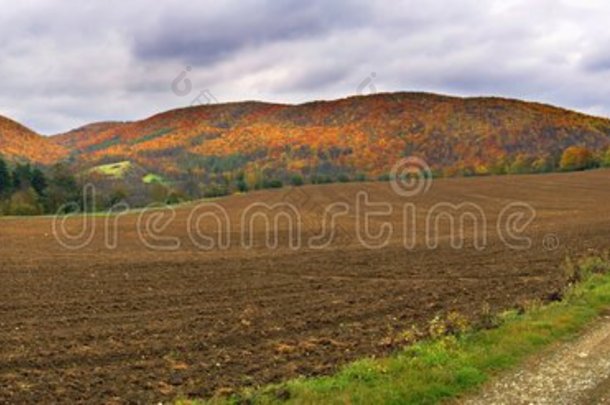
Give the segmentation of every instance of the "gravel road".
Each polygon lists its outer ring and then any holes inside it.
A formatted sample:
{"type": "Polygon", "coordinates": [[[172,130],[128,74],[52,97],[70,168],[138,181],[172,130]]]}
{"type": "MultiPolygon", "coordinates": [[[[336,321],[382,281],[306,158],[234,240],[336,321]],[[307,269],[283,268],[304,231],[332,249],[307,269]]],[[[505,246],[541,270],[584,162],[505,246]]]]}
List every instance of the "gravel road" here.
{"type": "Polygon", "coordinates": [[[554,404],[610,404],[610,316],[606,316],[576,340],[558,345],[554,350],[529,361],[519,369],[501,376],[488,384],[477,396],[460,401],[465,404],[554,404]]]}

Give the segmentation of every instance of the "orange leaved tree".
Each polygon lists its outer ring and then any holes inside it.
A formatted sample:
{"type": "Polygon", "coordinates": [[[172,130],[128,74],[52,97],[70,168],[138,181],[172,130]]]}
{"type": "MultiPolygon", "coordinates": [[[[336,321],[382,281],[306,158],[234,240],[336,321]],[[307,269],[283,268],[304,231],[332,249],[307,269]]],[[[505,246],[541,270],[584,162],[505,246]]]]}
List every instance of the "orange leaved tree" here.
{"type": "Polygon", "coordinates": [[[583,147],[577,146],[570,146],[563,152],[559,167],[563,170],[583,170],[588,169],[594,166],[595,161],[592,152],[587,149],[583,147]]]}

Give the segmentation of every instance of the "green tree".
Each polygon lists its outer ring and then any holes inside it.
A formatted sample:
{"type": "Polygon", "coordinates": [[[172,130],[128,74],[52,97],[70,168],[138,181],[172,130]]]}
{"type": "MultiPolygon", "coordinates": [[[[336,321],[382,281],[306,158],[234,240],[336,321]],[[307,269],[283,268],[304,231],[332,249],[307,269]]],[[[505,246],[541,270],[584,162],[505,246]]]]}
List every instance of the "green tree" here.
{"type": "Polygon", "coordinates": [[[358,182],[363,182],[367,181],[367,177],[366,174],[362,173],[357,173],[354,178],[355,181],[358,182]]]}
{"type": "Polygon", "coordinates": [[[32,171],[30,182],[31,180],[31,185],[34,190],[38,195],[38,196],[43,197],[48,186],[47,180],[43,172],[40,169],[36,168],[32,171]]]}
{"type": "Polygon", "coordinates": [[[291,180],[291,184],[294,186],[302,186],[304,183],[303,177],[301,175],[297,174],[296,174],[292,176],[291,180]]]}
{"type": "Polygon", "coordinates": [[[147,186],[148,190],[149,197],[153,202],[160,203],[164,203],[167,201],[170,191],[166,186],[158,182],[154,182],[147,186]]]}
{"type": "Polygon", "coordinates": [[[214,183],[207,185],[203,193],[205,198],[213,198],[225,196],[230,194],[230,191],[226,184],[219,183],[214,183]]]}
{"type": "Polygon", "coordinates": [[[602,167],[610,167],[610,149],[609,147],[602,155],[600,161],[602,167]]]}
{"type": "Polygon", "coordinates": [[[38,215],[42,213],[42,208],[38,202],[38,197],[36,193],[32,187],[27,189],[21,190],[16,191],[11,197],[10,204],[10,214],[15,215],[38,215]]]}
{"type": "Polygon", "coordinates": [[[127,191],[124,187],[119,185],[114,187],[109,196],[108,202],[109,208],[126,201],[124,200],[126,200],[128,196],[128,192],[127,191]]]}
{"type": "Polygon", "coordinates": [[[532,164],[532,170],[535,172],[540,173],[544,173],[553,171],[553,163],[551,157],[547,156],[543,156],[534,160],[532,164]]]}
{"type": "Polygon", "coordinates": [[[31,187],[32,175],[32,170],[31,166],[28,162],[27,164],[17,164],[14,169],[12,177],[13,181],[13,186],[15,191],[22,190],[26,190],[31,187]]]}
{"type": "Polygon", "coordinates": [[[496,175],[501,175],[506,174],[509,172],[510,168],[510,164],[508,158],[504,155],[499,156],[499,157],[492,161],[489,170],[490,173],[496,175]]]}
{"type": "Polygon", "coordinates": [[[281,188],[283,187],[283,183],[281,180],[277,179],[267,179],[263,180],[262,188],[266,189],[275,188],[281,188]]]}
{"type": "Polygon", "coordinates": [[[46,192],[46,208],[47,212],[55,213],[65,204],[75,203],[82,207],[82,194],[77,182],[67,166],[63,164],[57,164],[52,168],[50,180],[46,192]]]}
{"type": "Polygon", "coordinates": [[[510,165],[508,172],[511,174],[521,174],[530,173],[532,170],[532,158],[524,154],[518,154],[510,165]]]}
{"type": "Polygon", "coordinates": [[[6,163],[2,157],[0,157],[0,199],[8,198],[12,192],[12,185],[11,176],[10,172],[6,163]]]}
{"type": "Polygon", "coordinates": [[[236,180],[236,186],[238,191],[242,193],[247,192],[248,190],[248,186],[245,180],[243,179],[240,179],[236,180]]]}
{"type": "Polygon", "coordinates": [[[351,182],[350,181],[350,179],[348,175],[344,173],[342,173],[337,176],[337,178],[338,182],[343,183],[351,182]]]}

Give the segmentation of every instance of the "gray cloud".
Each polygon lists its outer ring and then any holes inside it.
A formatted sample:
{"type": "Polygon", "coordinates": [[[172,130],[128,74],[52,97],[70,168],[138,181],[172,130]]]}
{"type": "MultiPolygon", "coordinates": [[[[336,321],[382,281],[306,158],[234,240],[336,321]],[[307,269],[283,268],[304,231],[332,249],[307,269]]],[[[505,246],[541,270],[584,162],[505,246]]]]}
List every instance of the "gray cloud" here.
{"type": "Polygon", "coordinates": [[[0,19],[0,78],[0,113],[16,119],[43,133],[60,132],[92,121],[138,119],[163,110],[185,106],[203,89],[209,89],[220,102],[251,99],[285,102],[301,102],[313,99],[342,97],[356,93],[358,86],[374,72],[374,87],[381,91],[433,91],[461,95],[496,95],[542,101],[592,113],[609,115],[610,61],[606,55],[608,36],[605,30],[610,4],[601,0],[538,0],[442,1],[404,0],[356,1],[236,0],[223,2],[156,0],[67,2],[56,0],[25,0],[3,4],[0,19]],[[171,91],[171,82],[184,71],[192,91],[182,98],[171,91]]]}
{"type": "Polygon", "coordinates": [[[134,42],[134,53],[140,58],[149,60],[170,59],[178,59],[194,65],[206,65],[231,57],[244,48],[257,48],[278,41],[291,41],[302,38],[326,36],[330,31],[357,25],[366,21],[366,7],[356,2],[338,1],[334,2],[289,0],[291,1],[243,1],[218,10],[210,10],[195,3],[185,7],[178,6],[167,8],[165,13],[152,25],[139,30],[134,42]]]}

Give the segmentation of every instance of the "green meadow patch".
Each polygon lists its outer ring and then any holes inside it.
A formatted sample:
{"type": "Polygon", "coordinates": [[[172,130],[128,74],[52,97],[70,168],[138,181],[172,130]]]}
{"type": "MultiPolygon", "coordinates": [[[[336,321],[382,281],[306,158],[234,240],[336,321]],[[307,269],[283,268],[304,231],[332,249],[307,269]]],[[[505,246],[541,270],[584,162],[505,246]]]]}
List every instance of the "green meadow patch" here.
{"type": "Polygon", "coordinates": [[[94,167],[89,170],[89,173],[97,173],[101,174],[118,179],[123,178],[128,171],[132,168],[132,164],[129,160],[115,163],[102,165],[94,167]]]}
{"type": "Polygon", "coordinates": [[[149,173],[142,177],[142,181],[146,184],[158,183],[161,184],[167,184],[167,181],[161,176],[153,173],[149,173]]]}

